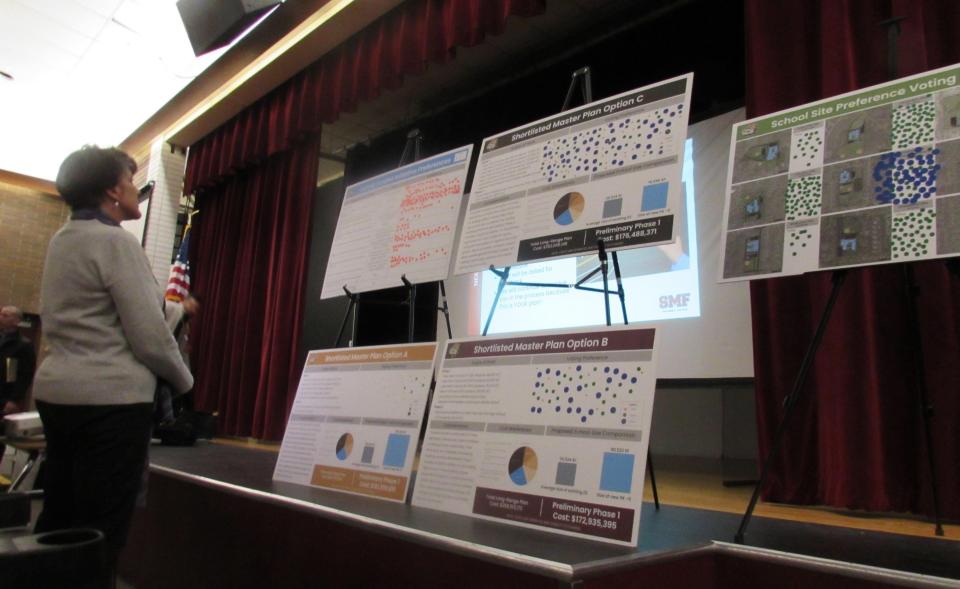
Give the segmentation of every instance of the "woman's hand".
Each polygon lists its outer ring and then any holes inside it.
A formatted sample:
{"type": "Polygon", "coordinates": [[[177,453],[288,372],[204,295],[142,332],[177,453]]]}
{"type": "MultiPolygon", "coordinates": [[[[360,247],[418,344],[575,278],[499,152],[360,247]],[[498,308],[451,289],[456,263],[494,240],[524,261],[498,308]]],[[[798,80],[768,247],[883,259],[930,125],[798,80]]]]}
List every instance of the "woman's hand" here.
{"type": "Polygon", "coordinates": [[[189,295],[181,302],[184,314],[188,316],[192,316],[196,314],[199,310],[199,301],[189,295]]]}

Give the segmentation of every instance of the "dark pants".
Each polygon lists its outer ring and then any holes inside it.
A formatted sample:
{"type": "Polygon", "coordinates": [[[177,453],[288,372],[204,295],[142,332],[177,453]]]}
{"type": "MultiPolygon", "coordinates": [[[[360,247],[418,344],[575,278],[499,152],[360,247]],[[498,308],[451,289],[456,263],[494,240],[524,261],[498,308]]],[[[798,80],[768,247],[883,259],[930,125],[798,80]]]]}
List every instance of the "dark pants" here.
{"type": "MultiPolygon", "coordinates": [[[[2,424],[2,419],[6,414],[3,410],[7,402],[13,399],[8,399],[2,395],[0,395],[0,424],[2,424]]],[[[5,453],[6,444],[0,443],[0,462],[2,462],[3,457],[5,453]]],[[[19,402],[19,400],[15,402],[19,402]]]]}
{"type": "Polygon", "coordinates": [[[36,525],[35,533],[82,527],[97,529],[105,533],[108,556],[115,561],[125,543],[146,463],[150,437],[153,407],[151,403],[120,405],[61,405],[37,401],[37,405],[44,427],[47,445],[43,479],[44,505],[36,525]]]}

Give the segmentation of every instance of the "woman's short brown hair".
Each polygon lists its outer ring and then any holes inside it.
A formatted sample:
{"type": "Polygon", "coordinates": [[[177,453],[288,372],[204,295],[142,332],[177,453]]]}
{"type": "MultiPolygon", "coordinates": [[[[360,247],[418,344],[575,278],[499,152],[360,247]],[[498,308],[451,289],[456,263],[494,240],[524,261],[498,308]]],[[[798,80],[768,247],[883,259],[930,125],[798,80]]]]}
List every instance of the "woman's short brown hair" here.
{"type": "Polygon", "coordinates": [[[137,166],[135,162],[128,154],[116,148],[101,148],[95,145],[87,145],[67,156],[60,166],[56,180],[56,186],[64,201],[74,210],[89,208],[98,208],[105,197],[107,190],[117,185],[124,170],[128,169],[131,173],[135,173],[137,166]]]}

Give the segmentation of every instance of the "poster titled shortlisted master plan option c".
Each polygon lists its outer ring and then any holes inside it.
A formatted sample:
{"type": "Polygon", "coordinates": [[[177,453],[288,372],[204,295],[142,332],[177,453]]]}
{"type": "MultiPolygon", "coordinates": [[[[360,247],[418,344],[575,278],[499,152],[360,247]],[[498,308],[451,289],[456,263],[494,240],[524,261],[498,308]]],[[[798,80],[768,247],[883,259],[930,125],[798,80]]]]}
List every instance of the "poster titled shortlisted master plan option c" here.
{"type": "Polygon", "coordinates": [[[465,146],[408,165],[352,185],[346,189],[322,286],[321,299],[345,294],[343,288],[357,293],[402,285],[402,275],[414,284],[447,278],[466,178],[471,158],[472,146],[465,146]]]}
{"type": "Polygon", "coordinates": [[[405,500],[432,375],[436,343],[313,351],[309,353],[288,422],[274,474],[275,480],[313,486],[401,502],[405,500]]]}
{"type": "Polygon", "coordinates": [[[448,342],[443,354],[413,496],[413,505],[564,534],[624,545],[636,545],[655,383],[653,329],[615,329],[448,342]]]}
{"type": "Polygon", "coordinates": [[[483,145],[460,238],[455,268],[457,274],[545,259],[567,257],[596,250],[599,239],[610,249],[624,249],[672,242],[682,200],[681,179],[692,79],[690,74],[598,101],[483,140],[483,145]]]}

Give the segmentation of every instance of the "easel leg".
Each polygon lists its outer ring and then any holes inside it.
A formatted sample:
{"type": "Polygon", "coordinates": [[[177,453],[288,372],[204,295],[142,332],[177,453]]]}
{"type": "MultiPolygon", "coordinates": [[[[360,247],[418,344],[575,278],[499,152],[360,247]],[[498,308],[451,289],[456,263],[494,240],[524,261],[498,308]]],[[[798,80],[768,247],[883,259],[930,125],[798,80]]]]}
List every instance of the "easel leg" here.
{"type": "Polygon", "coordinates": [[[416,292],[416,285],[410,285],[408,292],[408,342],[413,344],[415,337],[415,314],[416,292]]]}
{"type": "MultiPolygon", "coordinates": [[[[628,318],[625,300],[625,292],[622,282],[622,277],[618,258],[618,254],[615,250],[611,255],[617,287],[617,292],[620,302],[623,321],[624,325],[628,325],[628,318]]],[[[647,462],[649,471],[653,496],[656,510],[660,510],[660,504],[653,460],[652,453],[648,448],[647,462]]]]}
{"type": "Polygon", "coordinates": [[[773,461],[778,454],[782,443],[787,423],[799,398],[800,393],[805,383],[809,369],[823,336],[841,287],[846,276],[846,270],[838,270],[833,273],[831,294],[825,307],[816,331],[803,359],[800,369],[791,391],[785,401],[784,408],[784,413],[775,434],[773,444],[768,452],[749,504],[735,537],[735,543],[743,544],[745,531],[748,526],[771,465],[773,461]]]}
{"type": "Polygon", "coordinates": [[[401,277],[401,282],[407,290],[407,298],[404,304],[408,307],[408,343],[413,343],[415,336],[415,312],[416,290],[416,285],[407,279],[404,273],[401,277]]]}
{"type": "Polygon", "coordinates": [[[510,270],[509,266],[502,271],[497,271],[492,267],[489,269],[500,277],[500,282],[492,305],[483,329],[482,335],[486,336],[500,297],[506,284],[510,270]]]}
{"type": "Polygon", "coordinates": [[[652,452],[648,448],[647,461],[648,468],[650,476],[652,491],[656,510],[660,510],[660,504],[657,486],[655,477],[655,473],[652,456],[652,452]]]}
{"type": "Polygon", "coordinates": [[[354,297],[354,307],[351,330],[351,336],[349,344],[352,348],[356,344],[357,334],[358,334],[359,314],[360,309],[359,304],[360,295],[356,294],[354,297]]]}
{"type": "Polygon", "coordinates": [[[609,298],[610,294],[609,290],[608,269],[605,259],[602,263],[602,271],[603,289],[605,316],[606,325],[609,326],[612,324],[611,320],[610,303],[609,298]]]}
{"type": "Polygon", "coordinates": [[[439,285],[441,300],[441,305],[439,309],[444,315],[447,331],[448,339],[453,339],[449,311],[445,289],[445,285],[443,280],[439,281],[439,285]]]}
{"type": "MultiPolygon", "coordinates": [[[[356,304],[356,295],[348,292],[346,293],[349,298],[348,306],[344,314],[338,334],[333,347],[339,347],[347,322],[356,304]]],[[[354,314],[353,332],[355,336],[356,328],[356,314],[354,314]]]]}
{"type": "Polygon", "coordinates": [[[922,349],[922,339],[919,328],[916,309],[918,301],[919,289],[916,282],[912,264],[903,264],[905,286],[908,296],[907,309],[914,352],[913,364],[914,368],[914,381],[917,387],[918,399],[922,416],[928,463],[931,480],[931,486],[935,524],[935,535],[944,536],[940,513],[935,460],[931,429],[931,421],[933,414],[933,408],[928,399],[926,381],[922,362],[924,357],[922,349]]]}
{"type": "Polygon", "coordinates": [[[606,326],[611,326],[611,318],[609,298],[608,259],[605,247],[605,242],[601,239],[597,241],[598,256],[602,278],[606,326]]]}
{"type": "Polygon", "coordinates": [[[625,301],[625,291],[623,287],[621,273],[617,253],[615,250],[612,254],[612,258],[615,277],[617,285],[617,291],[620,302],[623,321],[624,325],[628,325],[628,319],[625,301]]]}

